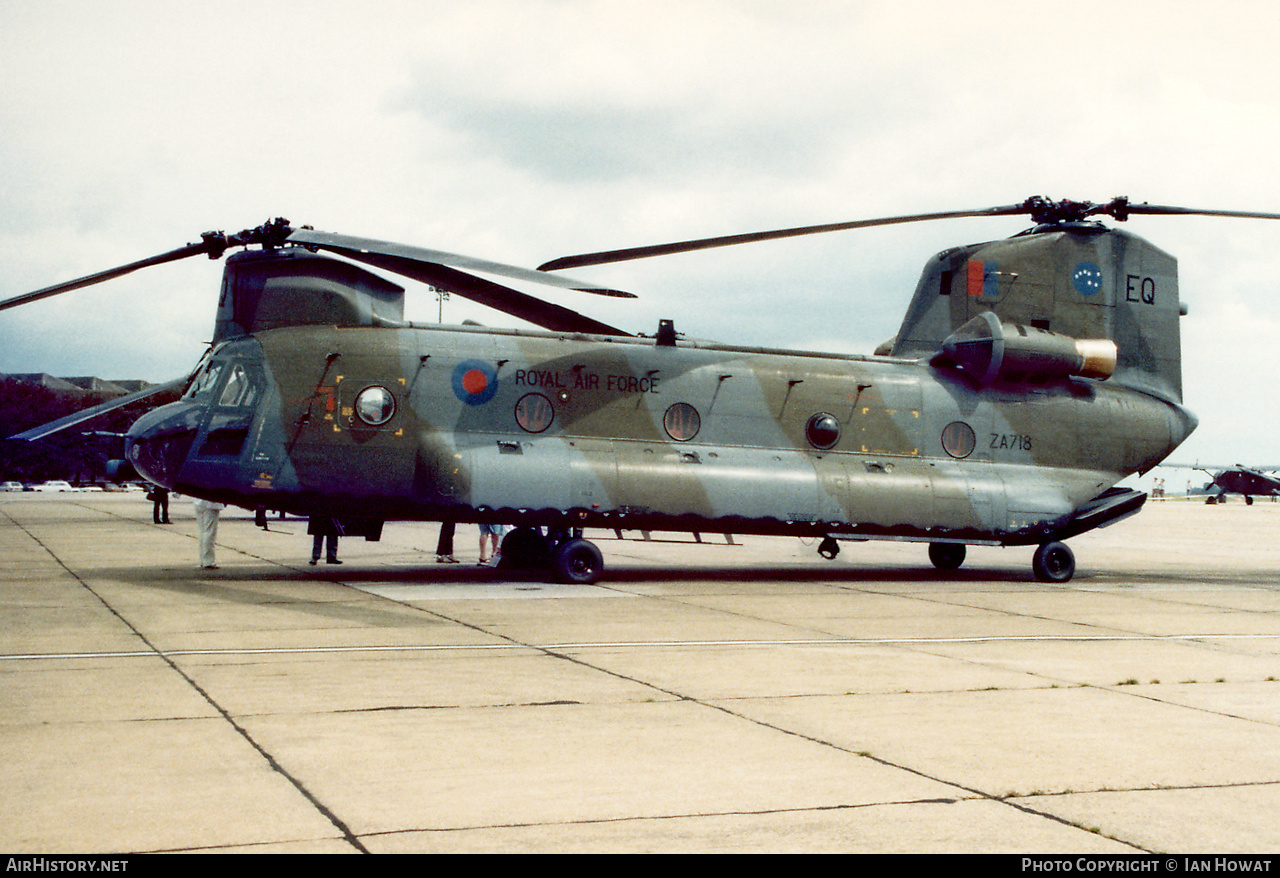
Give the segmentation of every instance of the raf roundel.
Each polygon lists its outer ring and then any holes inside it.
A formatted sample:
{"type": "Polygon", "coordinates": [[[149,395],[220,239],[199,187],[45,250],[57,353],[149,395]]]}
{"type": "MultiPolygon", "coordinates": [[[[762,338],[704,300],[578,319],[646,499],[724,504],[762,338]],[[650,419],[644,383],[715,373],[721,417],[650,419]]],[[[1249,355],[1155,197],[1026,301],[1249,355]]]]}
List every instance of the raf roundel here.
{"type": "Polygon", "coordinates": [[[469,405],[480,405],[492,399],[498,390],[497,374],[492,364],[478,360],[467,360],[459,363],[455,368],[452,375],[452,389],[459,400],[469,405]]]}

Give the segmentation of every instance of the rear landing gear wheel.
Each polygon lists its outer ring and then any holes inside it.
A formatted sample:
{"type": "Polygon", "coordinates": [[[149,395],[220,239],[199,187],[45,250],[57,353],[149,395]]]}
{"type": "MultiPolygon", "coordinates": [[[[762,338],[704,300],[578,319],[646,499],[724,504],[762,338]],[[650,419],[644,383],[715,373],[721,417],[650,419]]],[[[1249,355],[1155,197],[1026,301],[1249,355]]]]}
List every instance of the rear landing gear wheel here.
{"type": "Polygon", "coordinates": [[[1038,581],[1060,583],[1069,581],[1075,573],[1075,562],[1072,550],[1063,543],[1054,541],[1038,546],[1033,557],[1033,571],[1038,581]]]}
{"type": "Polygon", "coordinates": [[[952,543],[929,543],[928,554],[931,562],[938,570],[951,570],[958,569],[963,563],[966,557],[967,549],[966,544],[952,543]]]}
{"type": "Polygon", "coordinates": [[[594,544],[587,540],[579,538],[572,538],[558,547],[552,557],[552,568],[558,581],[571,584],[593,584],[598,581],[603,569],[603,560],[601,552],[594,544]]]}

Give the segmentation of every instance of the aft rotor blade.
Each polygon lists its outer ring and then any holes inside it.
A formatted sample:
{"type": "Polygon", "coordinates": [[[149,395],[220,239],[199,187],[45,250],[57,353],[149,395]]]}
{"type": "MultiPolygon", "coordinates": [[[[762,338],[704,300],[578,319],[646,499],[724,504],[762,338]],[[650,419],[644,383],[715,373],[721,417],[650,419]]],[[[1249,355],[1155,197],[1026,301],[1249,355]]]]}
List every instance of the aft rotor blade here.
{"type": "Polygon", "coordinates": [[[956,218],[1014,215],[1029,213],[1026,202],[1020,204],[969,210],[907,215],[801,227],[699,239],[562,257],[538,266],[541,272],[618,262],[777,239],[879,226],[956,218]]]}
{"type": "Polygon", "coordinates": [[[209,245],[205,242],[187,245],[162,254],[58,284],[8,299],[0,302],[0,310],[4,310],[77,289],[114,279],[141,269],[209,252],[209,245]]]}
{"type": "Polygon", "coordinates": [[[405,264],[414,262],[497,275],[504,277],[588,293],[625,298],[635,298],[634,294],[602,287],[590,283],[519,267],[456,254],[371,239],[367,239],[305,229],[296,229],[288,236],[289,242],[332,251],[360,261],[371,262],[368,256],[382,256],[393,257],[405,264]]]}
{"type": "Polygon", "coordinates": [[[1127,214],[1132,215],[1188,215],[1268,219],[1280,219],[1280,213],[1199,209],[1160,205],[1142,204],[1127,204],[1127,214]]]}

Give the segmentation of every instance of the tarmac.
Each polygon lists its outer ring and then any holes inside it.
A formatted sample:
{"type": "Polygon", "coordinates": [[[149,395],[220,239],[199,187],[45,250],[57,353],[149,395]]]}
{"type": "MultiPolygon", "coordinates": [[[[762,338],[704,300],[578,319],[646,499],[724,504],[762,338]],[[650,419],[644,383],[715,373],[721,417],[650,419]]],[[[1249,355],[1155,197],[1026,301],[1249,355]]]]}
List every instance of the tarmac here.
{"type": "Polygon", "coordinates": [[[536,576],[478,567],[476,528],[458,527],[459,565],[435,564],[436,524],[388,523],[382,541],[342,540],[342,566],[311,565],[304,520],[271,518],[263,531],[244,510],[226,510],[217,535],[217,570],[199,569],[191,502],[173,499],[170,526],[151,523],[151,504],[139,493],[0,494],[0,850],[15,854],[189,852],[886,852],[1083,854],[1264,853],[1280,849],[1280,503],[1150,502],[1138,517],[1071,540],[1079,566],[1072,582],[1051,586],[1033,580],[1029,548],[973,548],[960,571],[933,571],[920,544],[846,543],[834,562],[819,557],[811,540],[751,537],[589,534],[605,553],[606,575],[597,586],[553,585],[536,576]]]}

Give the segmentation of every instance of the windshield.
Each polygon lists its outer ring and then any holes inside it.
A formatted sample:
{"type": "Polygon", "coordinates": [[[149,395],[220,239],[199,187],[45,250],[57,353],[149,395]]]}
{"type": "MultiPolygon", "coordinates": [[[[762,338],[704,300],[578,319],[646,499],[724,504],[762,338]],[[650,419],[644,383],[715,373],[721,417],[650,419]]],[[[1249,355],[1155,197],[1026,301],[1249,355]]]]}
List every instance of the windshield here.
{"type": "Polygon", "coordinates": [[[199,371],[184,395],[184,399],[195,399],[208,396],[216,386],[221,375],[225,362],[220,360],[210,360],[199,371]]]}

